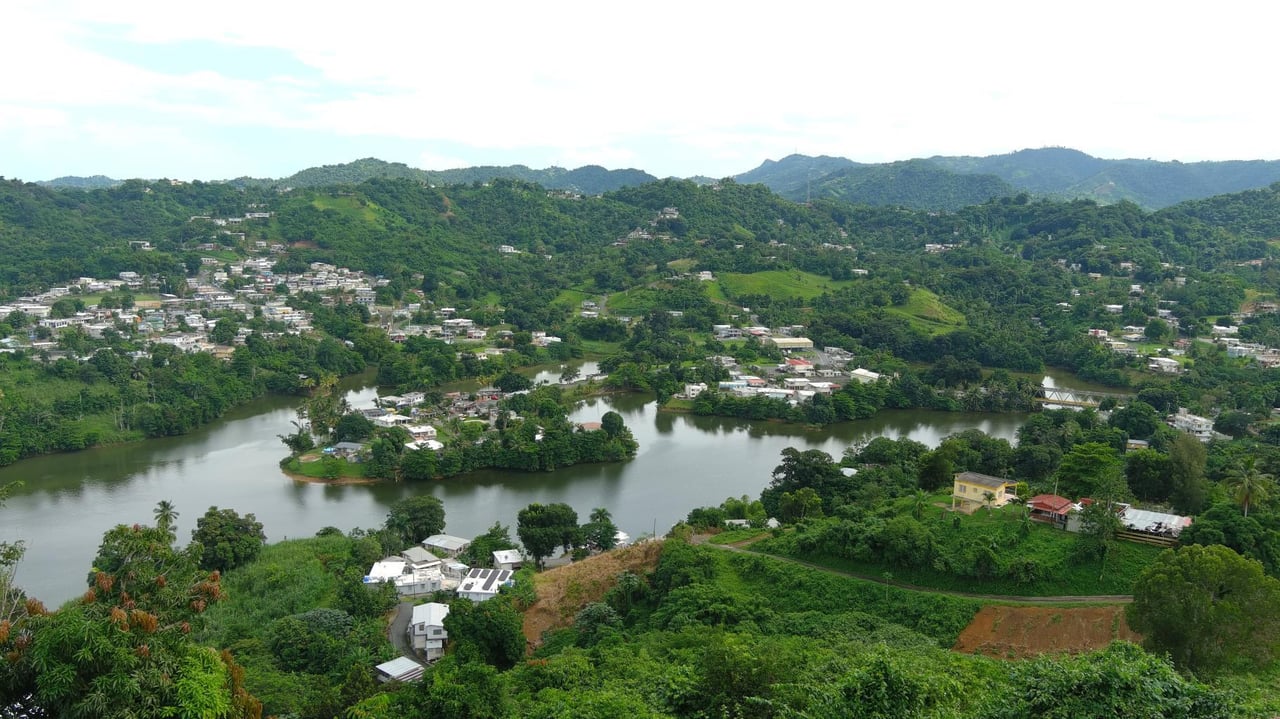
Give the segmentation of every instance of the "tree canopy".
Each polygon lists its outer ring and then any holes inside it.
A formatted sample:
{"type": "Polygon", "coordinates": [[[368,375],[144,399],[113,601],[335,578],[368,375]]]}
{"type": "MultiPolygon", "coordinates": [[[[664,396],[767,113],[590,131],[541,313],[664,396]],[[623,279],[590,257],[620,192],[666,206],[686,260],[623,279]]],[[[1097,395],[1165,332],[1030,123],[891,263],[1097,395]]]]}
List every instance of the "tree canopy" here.
{"type": "Polygon", "coordinates": [[[1132,627],[1145,636],[1144,645],[1155,651],[1166,652],[1178,666],[1195,671],[1220,670],[1238,662],[1260,667],[1280,655],[1280,580],[1265,575],[1261,563],[1246,559],[1227,547],[1192,545],[1164,551],[1140,576],[1134,587],[1134,600],[1127,610],[1132,627]]]}

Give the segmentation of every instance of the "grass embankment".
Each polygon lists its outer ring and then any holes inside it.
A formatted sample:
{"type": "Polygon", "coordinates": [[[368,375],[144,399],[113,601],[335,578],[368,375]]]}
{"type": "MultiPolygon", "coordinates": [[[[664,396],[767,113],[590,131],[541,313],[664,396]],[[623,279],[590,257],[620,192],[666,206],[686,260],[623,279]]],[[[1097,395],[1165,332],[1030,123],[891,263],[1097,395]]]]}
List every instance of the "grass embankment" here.
{"type": "Polygon", "coordinates": [[[380,215],[381,209],[375,204],[350,195],[340,196],[320,196],[313,199],[311,204],[318,210],[335,212],[347,219],[358,223],[367,224],[380,229],[385,229],[385,223],[380,215]]]}
{"type": "Polygon", "coordinates": [[[343,458],[328,456],[313,452],[289,460],[283,467],[286,472],[306,478],[322,480],[342,480],[365,479],[365,464],[356,462],[351,462],[343,458]]]}
{"type": "MultiPolygon", "coordinates": [[[[929,533],[931,557],[913,567],[901,561],[887,562],[877,554],[856,551],[858,529],[842,535],[837,524],[843,520],[824,520],[778,538],[766,539],[753,545],[752,550],[796,558],[822,566],[932,589],[970,593],[1021,596],[1097,596],[1130,594],[1135,577],[1159,555],[1159,548],[1122,541],[1113,542],[1105,561],[1081,556],[1079,549],[1081,536],[1033,521],[1023,530],[1020,506],[1011,505],[995,510],[978,509],[972,516],[955,513],[935,505],[950,501],[946,494],[936,494],[918,523],[929,533]],[[993,561],[981,577],[951,569],[988,550],[993,561]],[[804,534],[818,549],[806,552],[799,548],[806,545],[804,534]],[[842,546],[835,537],[854,536],[850,543],[842,546]]],[[[888,516],[909,518],[912,510],[910,499],[896,502],[888,516]]]]}
{"type": "Polygon", "coordinates": [[[967,325],[966,317],[959,311],[943,303],[939,297],[929,290],[922,288],[913,288],[906,303],[885,308],[887,314],[899,316],[907,320],[914,329],[930,335],[938,335],[947,333],[967,325]]]}
{"type": "Polygon", "coordinates": [[[708,540],[709,543],[719,545],[742,545],[765,537],[770,536],[770,530],[750,528],[725,530],[711,536],[708,540]]]}

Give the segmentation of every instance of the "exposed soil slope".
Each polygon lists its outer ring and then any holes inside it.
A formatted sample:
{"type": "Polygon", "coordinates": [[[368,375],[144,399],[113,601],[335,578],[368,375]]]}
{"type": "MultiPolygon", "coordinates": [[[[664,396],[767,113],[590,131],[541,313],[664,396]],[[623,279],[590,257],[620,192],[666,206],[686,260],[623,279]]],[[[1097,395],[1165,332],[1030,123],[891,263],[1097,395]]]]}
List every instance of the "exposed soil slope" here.
{"type": "Polygon", "coordinates": [[[960,652],[979,654],[999,658],[1024,658],[1046,653],[1078,653],[1102,648],[1117,638],[1140,643],[1141,637],[1130,629],[1125,619],[1123,606],[1056,607],[988,605],[983,607],[960,635],[953,649],[960,652]]]}
{"type": "Polygon", "coordinates": [[[630,571],[641,576],[655,567],[662,549],[662,542],[643,543],[597,555],[575,563],[549,570],[535,576],[535,587],[538,600],[524,612],[523,632],[530,646],[540,645],[543,632],[572,625],[576,613],[585,605],[602,599],[606,592],[615,585],[617,576],[624,571],[630,571]]]}

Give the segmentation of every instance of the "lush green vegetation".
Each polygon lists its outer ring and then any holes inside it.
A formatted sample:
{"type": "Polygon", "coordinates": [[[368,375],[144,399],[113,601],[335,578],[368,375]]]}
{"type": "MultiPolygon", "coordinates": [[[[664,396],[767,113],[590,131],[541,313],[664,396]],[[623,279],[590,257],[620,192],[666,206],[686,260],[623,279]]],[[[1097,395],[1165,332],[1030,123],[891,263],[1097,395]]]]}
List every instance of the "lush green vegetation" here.
{"type": "Polygon", "coordinates": [[[767,557],[741,555],[669,541],[656,569],[647,577],[624,574],[602,603],[586,605],[578,614],[573,628],[550,635],[534,659],[503,671],[456,652],[431,668],[423,683],[364,700],[356,709],[357,716],[390,717],[420,712],[434,715],[480,705],[484,710],[451,715],[497,717],[705,717],[724,716],[987,717],[1069,716],[1089,717],[1138,715],[1196,717],[1247,716],[1224,695],[1178,675],[1167,662],[1126,644],[1078,658],[1009,663],[944,650],[978,606],[973,602],[887,588],[784,565],[767,557]]]}
{"type": "Polygon", "coordinates": [[[352,373],[364,367],[361,357],[334,340],[286,336],[271,340],[254,335],[244,347],[237,348],[230,362],[223,362],[206,353],[186,354],[169,345],[155,345],[148,357],[138,358],[130,354],[137,343],[128,340],[94,343],[79,335],[88,352],[96,343],[99,347],[86,362],[63,358],[48,363],[22,353],[0,354],[0,464],[8,464],[27,456],[58,451],[68,451],[117,441],[182,434],[222,416],[228,409],[266,393],[303,394],[310,388],[301,377],[352,373]]]}
{"type": "Polygon", "coordinates": [[[942,510],[935,505],[950,506],[950,491],[930,496],[920,519],[912,517],[914,499],[907,498],[876,514],[844,516],[813,521],[781,537],[752,544],[753,550],[795,557],[876,578],[890,574],[894,580],[922,587],[977,593],[1032,596],[1129,595],[1136,577],[1160,553],[1156,547],[1117,541],[1103,558],[1092,556],[1080,536],[1024,518],[1024,507],[1013,505],[965,516],[942,510]]]}
{"type": "Polygon", "coordinates": [[[851,285],[849,281],[834,281],[827,277],[807,272],[789,272],[782,270],[773,270],[749,274],[725,273],[717,278],[727,296],[735,297],[740,296],[763,295],[779,299],[811,299],[828,292],[851,285]]]}

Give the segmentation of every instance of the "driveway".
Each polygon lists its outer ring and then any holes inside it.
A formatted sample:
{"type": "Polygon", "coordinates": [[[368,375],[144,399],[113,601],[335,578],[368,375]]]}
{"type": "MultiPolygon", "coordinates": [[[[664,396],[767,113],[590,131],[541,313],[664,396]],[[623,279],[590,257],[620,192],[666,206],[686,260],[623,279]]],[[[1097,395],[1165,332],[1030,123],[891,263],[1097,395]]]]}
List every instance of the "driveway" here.
{"type": "Polygon", "coordinates": [[[388,639],[398,652],[406,657],[420,661],[410,644],[407,632],[414,605],[410,602],[400,602],[397,607],[395,615],[390,623],[388,633],[388,639]]]}

